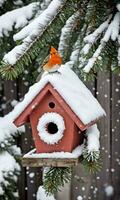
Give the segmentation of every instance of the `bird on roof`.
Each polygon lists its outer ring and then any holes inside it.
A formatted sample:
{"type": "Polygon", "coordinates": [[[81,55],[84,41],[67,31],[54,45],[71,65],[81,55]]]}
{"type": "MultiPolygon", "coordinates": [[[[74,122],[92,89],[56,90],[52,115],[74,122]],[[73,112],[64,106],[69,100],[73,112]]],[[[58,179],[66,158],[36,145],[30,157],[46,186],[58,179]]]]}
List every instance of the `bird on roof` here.
{"type": "Polygon", "coordinates": [[[58,70],[60,67],[62,63],[62,59],[60,55],[56,49],[52,46],[51,45],[50,54],[48,57],[48,58],[45,59],[43,63],[43,70],[48,72],[51,73],[49,72],[54,72],[58,71],[58,70]]]}

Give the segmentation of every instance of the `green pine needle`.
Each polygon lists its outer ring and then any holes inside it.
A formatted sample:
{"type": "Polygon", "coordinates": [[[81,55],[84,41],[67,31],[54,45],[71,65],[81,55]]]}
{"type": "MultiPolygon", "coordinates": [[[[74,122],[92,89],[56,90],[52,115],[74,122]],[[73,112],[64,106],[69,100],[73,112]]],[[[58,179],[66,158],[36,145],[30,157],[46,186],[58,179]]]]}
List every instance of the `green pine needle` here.
{"type": "Polygon", "coordinates": [[[88,151],[86,148],[83,152],[83,158],[82,163],[86,172],[91,174],[94,173],[99,172],[102,168],[102,162],[99,151],[88,152],[88,151]]]}
{"type": "Polygon", "coordinates": [[[68,168],[56,167],[51,167],[45,174],[43,184],[43,186],[47,194],[47,195],[54,194],[59,191],[60,191],[60,188],[64,186],[64,184],[69,182],[71,180],[72,170],[71,168],[67,167],[68,168]]]}
{"type": "Polygon", "coordinates": [[[21,64],[21,66],[14,67],[16,66],[7,65],[9,64],[6,65],[6,63],[2,62],[2,65],[0,67],[0,73],[4,79],[5,78],[7,80],[11,80],[15,79],[23,72],[24,68],[21,64]]]}
{"type": "Polygon", "coordinates": [[[85,171],[86,172],[92,174],[96,173],[100,171],[101,171],[102,167],[102,164],[101,159],[99,159],[96,161],[88,161],[84,159],[83,159],[82,163],[84,167],[85,171]]]}

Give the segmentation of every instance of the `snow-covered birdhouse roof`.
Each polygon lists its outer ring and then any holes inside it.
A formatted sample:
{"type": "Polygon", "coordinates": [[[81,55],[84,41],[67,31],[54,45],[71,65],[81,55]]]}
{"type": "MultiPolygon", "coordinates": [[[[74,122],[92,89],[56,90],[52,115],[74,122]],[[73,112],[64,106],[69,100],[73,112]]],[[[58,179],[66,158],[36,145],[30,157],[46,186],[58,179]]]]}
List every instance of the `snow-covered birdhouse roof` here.
{"type": "MultiPolygon", "coordinates": [[[[28,92],[25,96],[22,102],[21,102],[15,107],[14,114],[14,119],[15,121],[19,116],[30,104],[36,97],[45,87],[47,84],[51,84],[55,91],[57,91],[64,100],[69,107],[74,113],[81,121],[84,125],[91,124],[89,123],[94,122],[105,114],[105,112],[99,103],[89,90],[78,77],[68,66],[67,63],[66,65],[62,65],[60,69],[59,70],[60,73],[54,73],[50,74],[48,73],[44,73],[40,81],[31,86],[28,92]]],[[[33,105],[32,104],[32,108],[31,111],[33,109],[33,105]]]]}

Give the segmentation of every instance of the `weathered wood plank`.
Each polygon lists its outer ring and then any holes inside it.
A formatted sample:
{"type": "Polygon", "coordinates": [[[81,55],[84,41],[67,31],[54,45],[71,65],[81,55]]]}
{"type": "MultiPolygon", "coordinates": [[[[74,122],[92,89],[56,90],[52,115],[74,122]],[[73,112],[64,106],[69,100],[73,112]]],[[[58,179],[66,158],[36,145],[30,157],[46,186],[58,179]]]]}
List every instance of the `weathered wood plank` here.
{"type": "Polygon", "coordinates": [[[71,183],[70,182],[66,184],[65,183],[64,187],[62,187],[60,191],[56,194],[55,199],[58,200],[70,200],[71,198],[71,183]]]}
{"type": "Polygon", "coordinates": [[[111,145],[112,151],[111,160],[111,164],[112,182],[111,186],[112,185],[114,189],[114,194],[113,199],[115,200],[119,200],[120,198],[120,75],[112,74],[112,89],[111,93],[112,99],[112,113],[111,117],[112,121],[111,130],[111,138],[112,140],[111,145]]]}
{"type": "Polygon", "coordinates": [[[96,198],[99,200],[107,200],[107,197],[105,193],[105,186],[109,185],[111,183],[110,162],[111,147],[110,145],[111,141],[110,130],[110,123],[111,109],[110,111],[111,105],[111,99],[110,101],[111,95],[111,84],[110,80],[111,76],[109,72],[103,73],[105,72],[101,72],[98,74],[97,81],[97,98],[106,112],[106,117],[105,117],[99,121],[98,126],[99,129],[101,134],[100,138],[101,144],[101,152],[103,164],[103,167],[101,171],[97,176],[99,178],[96,178],[96,185],[97,191],[96,198]]]}
{"type": "Polygon", "coordinates": [[[70,167],[78,165],[79,162],[79,158],[35,158],[23,157],[22,162],[23,166],[26,167],[24,166],[29,167],[70,167]]]}

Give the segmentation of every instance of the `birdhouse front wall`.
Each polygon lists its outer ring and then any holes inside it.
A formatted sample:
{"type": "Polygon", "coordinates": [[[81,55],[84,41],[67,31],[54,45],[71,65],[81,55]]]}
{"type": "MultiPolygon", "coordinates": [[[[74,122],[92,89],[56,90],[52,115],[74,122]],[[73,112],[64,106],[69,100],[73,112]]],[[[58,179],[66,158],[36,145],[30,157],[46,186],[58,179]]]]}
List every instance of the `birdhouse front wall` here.
{"type": "MultiPolygon", "coordinates": [[[[42,153],[61,152],[61,151],[68,152],[72,152],[73,148],[74,148],[80,144],[82,140],[82,134],[83,133],[79,134],[75,124],[68,114],[62,107],[56,99],[51,93],[49,90],[44,97],[30,115],[30,121],[32,129],[33,138],[35,143],[37,153],[42,153]],[[49,144],[43,141],[39,135],[37,128],[39,120],[45,113],[56,113],[60,115],[63,119],[64,120],[65,128],[63,135],[63,137],[55,144],[49,144]]],[[[52,134],[54,133],[49,133],[52,134]]]]}

